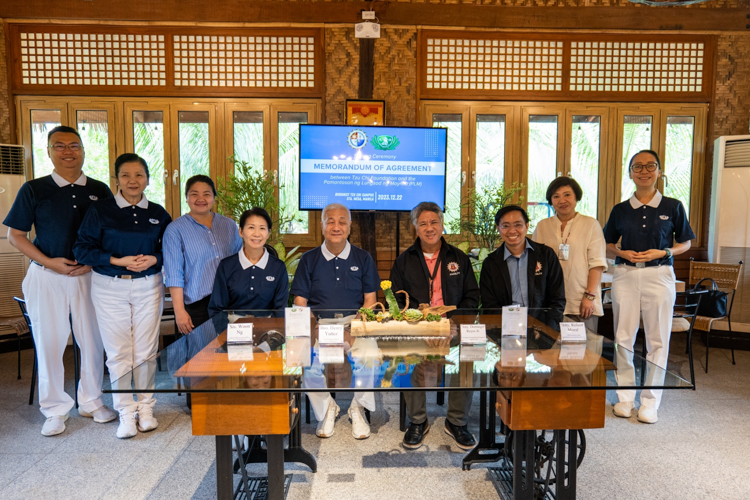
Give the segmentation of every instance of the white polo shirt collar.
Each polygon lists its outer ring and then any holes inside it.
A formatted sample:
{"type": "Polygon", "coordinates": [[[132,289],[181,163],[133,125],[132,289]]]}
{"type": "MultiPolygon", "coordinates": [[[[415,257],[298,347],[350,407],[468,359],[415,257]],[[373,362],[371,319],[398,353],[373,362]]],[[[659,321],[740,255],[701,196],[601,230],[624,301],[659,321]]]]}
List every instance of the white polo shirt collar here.
{"type": "MultiPolygon", "coordinates": [[[[654,208],[658,208],[659,205],[663,197],[661,193],[657,189],[656,193],[649,202],[645,205],[654,208]]],[[[636,209],[640,208],[644,206],[644,204],[639,201],[636,197],[634,193],[629,200],[632,208],[636,209]]]]}
{"type": "Polygon", "coordinates": [[[267,249],[264,249],[264,253],[261,259],[256,264],[252,264],[246,256],[243,249],[241,249],[238,254],[240,263],[243,270],[245,270],[250,267],[255,266],[264,270],[269,260],[269,253],[267,249]]]}
{"type": "Polygon", "coordinates": [[[321,245],[321,250],[324,257],[328,262],[336,257],[344,260],[348,259],[350,252],[351,246],[348,240],[344,249],[339,255],[335,255],[327,249],[325,242],[321,245]]]}
{"type": "MultiPolygon", "coordinates": [[[[115,200],[119,208],[125,208],[129,207],[134,206],[124,198],[119,190],[115,196],[115,200]]],[[[135,206],[138,206],[139,208],[146,209],[148,208],[148,200],[144,194],[139,202],[135,206]]]]}
{"type": "Polygon", "coordinates": [[[85,174],[81,173],[77,180],[72,183],[66,180],[61,176],[54,171],[50,174],[52,178],[59,187],[64,187],[73,184],[81,186],[86,186],[86,178],[85,174]]]}

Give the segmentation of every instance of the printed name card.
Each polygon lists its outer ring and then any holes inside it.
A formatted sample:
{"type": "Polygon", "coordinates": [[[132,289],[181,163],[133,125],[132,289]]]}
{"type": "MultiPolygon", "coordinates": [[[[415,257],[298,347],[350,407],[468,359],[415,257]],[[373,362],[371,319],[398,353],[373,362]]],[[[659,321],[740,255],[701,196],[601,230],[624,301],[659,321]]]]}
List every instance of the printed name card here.
{"type": "Polygon", "coordinates": [[[586,342],[587,339],[586,334],[586,328],[584,323],[580,322],[575,323],[573,322],[560,322],[561,342],[586,342]]]}
{"type": "Polygon", "coordinates": [[[287,337],[311,337],[310,318],[310,307],[304,307],[294,306],[285,309],[285,332],[287,337]]]}
{"type": "Polygon", "coordinates": [[[486,344],[482,345],[461,345],[460,349],[459,358],[459,362],[480,362],[485,361],[486,355],[486,344]]]}
{"type": "Polygon", "coordinates": [[[526,337],[514,336],[516,337],[503,337],[501,340],[501,367],[526,367],[527,347],[527,341],[526,337]]]}
{"type": "Polygon", "coordinates": [[[322,324],[318,326],[318,339],[320,344],[336,345],[344,343],[344,325],[338,325],[330,324],[324,325],[322,324]]]}
{"type": "Polygon", "coordinates": [[[254,346],[251,344],[233,344],[227,346],[228,357],[229,361],[253,361],[253,352],[254,346]]]}
{"type": "Polygon", "coordinates": [[[229,323],[227,329],[227,344],[253,344],[253,323],[229,323]]]}
{"type": "Polygon", "coordinates": [[[510,306],[506,306],[502,308],[502,336],[520,336],[525,337],[527,334],[527,307],[523,307],[518,305],[514,305],[510,306]]]}
{"type": "Polygon", "coordinates": [[[460,340],[461,344],[475,345],[480,344],[486,344],[486,326],[483,324],[460,324],[460,340]]]}
{"type": "Polygon", "coordinates": [[[561,344],[560,348],[559,359],[562,360],[580,360],[584,359],[586,350],[586,343],[570,343],[568,344],[561,344]]]}
{"type": "Polygon", "coordinates": [[[319,360],[321,364],[340,364],[344,363],[344,350],[343,346],[339,346],[331,345],[325,346],[321,345],[318,352],[319,356],[319,360]]]}

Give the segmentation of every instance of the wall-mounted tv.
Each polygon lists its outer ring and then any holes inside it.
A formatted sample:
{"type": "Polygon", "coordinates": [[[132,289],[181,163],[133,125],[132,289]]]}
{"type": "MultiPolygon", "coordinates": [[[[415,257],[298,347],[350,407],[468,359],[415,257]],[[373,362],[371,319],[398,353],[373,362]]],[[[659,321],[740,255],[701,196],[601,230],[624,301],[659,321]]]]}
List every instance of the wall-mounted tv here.
{"type": "Polygon", "coordinates": [[[444,210],[446,191],[447,128],[437,128],[320,125],[304,124],[300,126],[299,150],[300,166],[300,210],[320,210],[330,203],[340,203],[352,210],[409,211],[421,201],[433,201],[444,210]]]}

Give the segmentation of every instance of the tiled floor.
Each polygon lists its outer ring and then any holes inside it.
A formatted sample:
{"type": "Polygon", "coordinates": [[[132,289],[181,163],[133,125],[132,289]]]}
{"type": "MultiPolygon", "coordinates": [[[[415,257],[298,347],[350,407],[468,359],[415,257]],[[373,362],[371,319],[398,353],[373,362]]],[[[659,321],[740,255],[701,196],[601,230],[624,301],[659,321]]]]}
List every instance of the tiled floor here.
{"type": "MultiPolygon", "coordinates": [[[[0,354],[0,499],[162,499],[215,498],[215,441],[208,437],[193,437],[184,396],[159,395],[155,412],[160,424],[156,431],[123,441],[115,438],[116,423],[96,424],[72,411],[65,434],[47,439],[39,434],[44,420],[36,405],[27,405],[32,353],[23,353],[23,380],[16,380],[15,354],[0,354]]],[[[587,453],[579,470],[578,499],[743,499],[750,498],[746,449],[750,447],[747,419],[750,409],[750,353],[737,351],[737,365],[732,367],[728,351],[713,349],[710,374],[706,375],[697,359],[697,391],[666,391],[657,425],[638,424],[635,416],[627,420],[608,415],[605,429],[587,431],[587,453]]],[[[303,426],[303,445],[318,459],[318,472],[313,474],[302,465],[288,464],[286,470],[294,475],[288,499],[356,498],[361,499],[490,499],[498,497],[484,467],[478,465],[467,472],[461,470],[462,453],[442,431],[445,410],[428,397],[428,409],[433,426],[422,449],[406,452],[399,443],[397,394],[377,394],[378,410],[373,413],[372,436],[366,441],[354,441],[346,412],[348,397],[342,393],[337,396],[342,408],[334,436],[323,441],[314,436],[315,424],[303,426]]],[[[669,368],[687,372],[683,338],[674,338],[669,368]]],[[[66,366],[70,366],[68,384],[72,391],[72,353],[67,353],[66,366]]],[[[264,466],[253,466],[251,473],[263,475],[264,466]]],[[[704,348],[696,341],[696,354],[701,357],[704,348]]]]}

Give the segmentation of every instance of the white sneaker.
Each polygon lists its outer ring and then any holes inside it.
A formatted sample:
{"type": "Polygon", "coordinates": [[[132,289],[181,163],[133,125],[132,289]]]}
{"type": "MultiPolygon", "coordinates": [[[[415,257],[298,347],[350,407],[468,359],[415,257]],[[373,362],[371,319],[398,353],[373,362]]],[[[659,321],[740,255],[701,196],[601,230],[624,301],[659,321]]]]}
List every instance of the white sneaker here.
{"type": "Polygon", "coordinates": [[[137,429],[142,432],[148,432],[153,430],[158,427],[158,423],[157,419],[153,415],[153,407],[149,405],[145,405],[139,407],[137,414],[137,429]]]}
{"type": "Polygon", "coordinates": [[[644,405],[642,404],[639,410],[637,418],[640,422],[651,424],[658,422],[657,410],[655,407],[648,405],[644,405]]]}
{"type": "Polygon", "coordinates": [[[120,422],[116,434],[117,438],[121,439],[125,439],[133,437],[137,435],[136,420],[136,413],[131,411],[121,410],[119,416],[120,422]]]}
{"type": "Polygon", "coordinates": [[[47,418],[44,424],[42,429],[41,434],[45,436],[52,436],[57,435],[63,433],[66,427],[65,422],[68,418],[68,412],[64,416],[54,416],[47,418]]]}
{"type": "Polygon", "coordinates": [[[331,399],[324,419],[318,423],[316,431],[316,436],[323,438],[327,438],[332,436],[334,432],[334,428],[335,420],[339,413],[340,409],[333,399],[331,399]]]}
{"type": "Polygon", "coordinates": [[[623,402],[619,402],[614,405],[613,412],[616,416],[623,418],[629,418],[633,409],[633,402],[629,401],[625,401],[623,402]]]}
{"type": "Polygon", "coordinates": [[[99,423],[106,423],[114,420],[118,417],[118,413],[105,406],[101,406],[92,412],[88,412],[79,407],[78,411],[80,416],[88,418],[93,418],[94,422],[99,423]]]}
{"type": "Polygon", "coordinates": [[[367,439],[370,435],[370,427],[368,422],[364,413],[364,408],[360,406],[353,400],[348,412],[350,418],[352,423],[352,436],[356,439],[367,439]]]}

